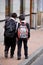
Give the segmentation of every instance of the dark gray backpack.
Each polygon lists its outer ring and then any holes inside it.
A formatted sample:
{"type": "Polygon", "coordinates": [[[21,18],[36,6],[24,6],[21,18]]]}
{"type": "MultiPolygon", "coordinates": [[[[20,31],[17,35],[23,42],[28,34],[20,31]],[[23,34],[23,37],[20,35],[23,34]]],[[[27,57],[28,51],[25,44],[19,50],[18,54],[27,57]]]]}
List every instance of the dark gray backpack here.
{"type": "Polygon", "coordinates": [[[10,19],[6,21],[5,24],[5,36],[8,37],[14,37],[16,29],[16,22],[12,19],[10,19]]]}

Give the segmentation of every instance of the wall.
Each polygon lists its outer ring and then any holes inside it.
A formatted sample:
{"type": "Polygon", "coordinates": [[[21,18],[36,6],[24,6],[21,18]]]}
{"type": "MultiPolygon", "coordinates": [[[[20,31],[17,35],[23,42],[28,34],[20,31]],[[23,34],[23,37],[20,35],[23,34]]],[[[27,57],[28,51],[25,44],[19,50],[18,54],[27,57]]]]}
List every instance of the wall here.
{"type": "MultiPolygon", "coordinates": [[[[25,15],[30,14],[30,0],[25,0],[25,12],[23,13],[27,14],[25,15]]],[[[26,23],[27,21],[30,25],[30,15],[26,17],[26,23]]]]}
{"type": "Polygon", "coordinates": [[[0,20],[5,18],[5,0],[0,0],[0,20]]]}
{"type": "Polygon", "coordinates": [[[20,13],[20,0],[11,0],[11,4],[12,12],[16,12],[18,16],[20,13]]]}
{"type": "MultiPolygon", "coordinates": [[[[0,0],[0,20],[5,19],[5,0],[0,0]]],[[[4,31],[4,22],[0,22],[0,42],[3,42],[4,40],[4,35],[3,37],[4,31]]]]}
{"type": "Polygon", "coordinates": [[[36,28],[37,18],[37,0],[33,0],[32,3],[32,13],[35,13],[33,14],[32,15],[32,26],[30,27],[35,28],[36,28]]]}

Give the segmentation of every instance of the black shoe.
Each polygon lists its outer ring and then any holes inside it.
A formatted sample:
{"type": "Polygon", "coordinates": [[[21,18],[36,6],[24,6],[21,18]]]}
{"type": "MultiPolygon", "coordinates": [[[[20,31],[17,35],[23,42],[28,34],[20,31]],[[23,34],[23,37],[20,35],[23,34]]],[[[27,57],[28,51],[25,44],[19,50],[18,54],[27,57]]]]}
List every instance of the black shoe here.
{"type": "Polygon", "coordinates": [[[18,57],[17,60],[21,60],[21,57],[18,57]]]}
{"type": "Polygon", "coordinates": [[[28,56],[25,56],[25,59],[28,59],[28,56]]]}
{"type": "Polygon", "coordinates": [[[8,58],[8,54],[9,53],[5,52],[5,58],[8,58]]]}
{"type": "Polygon", "coordinates": [[[5,58],[8,58],[8,55],[6,53],[5,58]]]}
{"type": "Polygon", "coordinates": [[[15,56],[11,55],[10,58],[13,58],[15,56]]]}

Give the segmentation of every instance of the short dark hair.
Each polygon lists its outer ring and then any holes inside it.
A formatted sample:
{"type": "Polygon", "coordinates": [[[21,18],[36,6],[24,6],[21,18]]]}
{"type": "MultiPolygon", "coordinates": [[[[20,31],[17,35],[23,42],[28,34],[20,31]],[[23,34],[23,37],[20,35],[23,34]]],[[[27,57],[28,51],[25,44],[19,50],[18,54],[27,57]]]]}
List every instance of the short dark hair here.
{"type": "Polygon", "coordinates": [[[17,16],[17,14],[16,13],[12,13],[11,17],[16,18],[17,16]]]}
{"type": "Polygon", "coordinates": [[[25,15],[23,14],[22,13],[19,17],[20,20],[25,20],[25,15]]]}

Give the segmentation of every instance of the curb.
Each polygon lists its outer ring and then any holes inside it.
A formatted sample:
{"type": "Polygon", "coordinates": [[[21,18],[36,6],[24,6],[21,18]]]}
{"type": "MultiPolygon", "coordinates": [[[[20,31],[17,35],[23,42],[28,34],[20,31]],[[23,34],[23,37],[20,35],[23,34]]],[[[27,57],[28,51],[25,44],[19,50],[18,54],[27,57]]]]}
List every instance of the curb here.
{"type": "Polygon", "coordinates": [[[33,53],[33,54],[29,56],[30,57],[19,64],[20,65],[30,65],[40,56],[43,52],[43,47],[42,47],[38,49],[33,53]]]}

